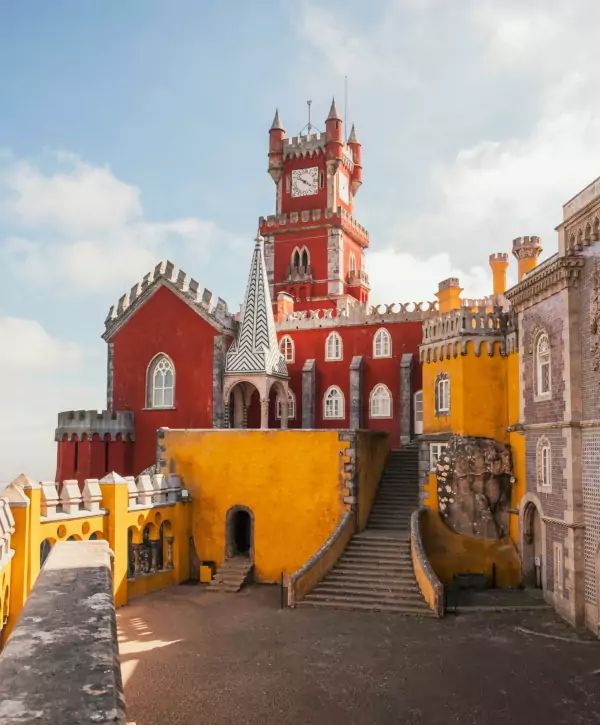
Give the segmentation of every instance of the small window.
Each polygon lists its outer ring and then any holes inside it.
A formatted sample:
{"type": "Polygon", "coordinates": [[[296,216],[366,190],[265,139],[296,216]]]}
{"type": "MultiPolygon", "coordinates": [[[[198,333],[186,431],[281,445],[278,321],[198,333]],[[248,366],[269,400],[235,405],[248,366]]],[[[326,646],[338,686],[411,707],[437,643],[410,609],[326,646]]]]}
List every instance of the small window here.
{"type": "Polygon", "coordinates": [[[338,386],[331,386],[326,392],[324,398],[324,418],[331,419],[343,419],[345,414],[344,395],[338,386]]]}
{"type": "Polygon", "coordinates": [[[280,340],[279,347],[280,351],[284,357],[286,363],[293,363],[295,358],[295,347],[294,342],[290,336],[286,335],[280,340]]]}
{"type": "Polygon", "coordinates": [[[292,268],[297,271],[299,271],[300,267],[300,253],[298,249],[295,249],[292,255],[292,268]]]}
{"type": "Polygon", "coordinates": [[[448,415],[450,412],[450,379],[446,373],[442,373],[436,378],[435,387],[435,409],[437,415],[448,415]]]}
{"type": "Polygon", "coordinates": [[[352,273],[356,271],[356,257],[354,253],[355,252],[350,252],[349,257],[349,271],[352,273]]]}
{"type": "Polygon", "coordinates": [[[391,357],[391,337],[389,332],[384,328],[380,328],[375,334],[373,340],[373,356],[376,358],[380,358],[391,357]]]}
{"type": "Polygon", "coordinates": [[[536,454],[537,481],[538,489],[547,491],[551,490],[552,484],[552,472],[551,467],[552,463],[551,452],[551,446],[549,440],[545,437],[538,439],[536,454]]]}
{"type": "Polygon", "coordinates": [[[175,372],[173,364],[169,358],[164,354],[160,354],[154,358],[149,367],[148,374],[148,387],[147,406],[151,408],[169,408],[174,406],[174,380],[175,372]]]}
{"type": "MultiPolygon", "coordinates": [[[[296,400],[293,392],[288,389],[288,404],[287,419],[291,420],[295,419],[296,415],[296,400]]],[[[278,396],[276,404],[276,418],[281,420],[282,416],[282,402],[281,397],[278,396]]]]}
{"type": "Polygon", "coordinates": [[[370,396],[370,418],[388,418],[392,417],[392,397],[388,388],[383,384],[378,384],[372,389],[370,396]]]}
{"type": "Polygon", "coordinates": [[[563,554],[563,544],[559,542],[554,542],[553,547],[553,565],[554,581],[554,593],[560,596],[563,596],[564,581],[563,564],[564,555],[563,554]]]}
{"type": "Polygon", "coordinates": [[[551,395],[551,369],[550,348],[549,337],[545,332],[538,337],[535,349],[536,363],[536,389],[537,397],[548,399],[551,395]]]}
{"type": "Polygon", "coordinates": [[[423,394],[421,390],[415,392],[414,397],[414,431],[415,435],[420,435],[423,431],[423,394]]]}
{"type": "Polygon", "coordinates": [[[325,358],[327,360],[343,360],[343,345],[341,336],[336,332],[331,332],[326,341],[325,358]]]}
{"type": "Polygon", "coordinates": [[[309,255],[308,251],[306,247],[304,247],[302,251],[301,260],[302,266],[304,271],[307,272],[309,267],[309,255]]]}
{"type": "Polygon", "coordinates": [[[447,443],[430,443],[430,471],[435,472],[438,462],[443,452],[447,446],[447,443]]]}

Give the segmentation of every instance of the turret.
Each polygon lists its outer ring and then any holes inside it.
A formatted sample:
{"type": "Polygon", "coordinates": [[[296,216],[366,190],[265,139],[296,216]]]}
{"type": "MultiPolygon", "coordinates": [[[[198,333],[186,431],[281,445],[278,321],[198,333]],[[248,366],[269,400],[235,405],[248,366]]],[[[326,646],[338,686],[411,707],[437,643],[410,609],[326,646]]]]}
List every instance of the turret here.
{"type": "Polygon", "coordinates": [[[506,274],[508,267],[508,253],[494,253],[489,256],[489,263],[492,271],[493,279],[493,295],[504,295],[506,288],[506,274]]]}
{"type": "Polygon", "coordinates": [[[327,160],[341,160],[343,152],[343,136],[342,121],[337,111],[335,104],[335,99],[333,99],[328,116],[325,123],[326,127],[326,150],[327,160]]]}
{"type": "Polygon", "coordinates": [[[449,278],[440,282],[438,286],[438,292],[435,293],[438,300],[438,306],[440,314],[444,314],[460,308],[461,304],[460,295],[462,291],[458,278],[449,278]]]}
{"type": "Polygon", "coordinates": [[[521,282],[525,275],[529,273],[537,264],[537,259],[542,251],[542,247],[540,243],[540,238],[536,236],[525,236],[513,239],[513,248],[512,253],[518,261],[518,281],[521,282]]]}
{"type": "Polygon", "coordinates": [[[362,183],[361,145],[357,138],[354,125],[353,123],[347,143],[352,152],[354,162],[354,166],[351,178],[351,187],[353,196],[357,193],[358,189],[362,183]]]}
{"type": "Polygon", "coordinates": [[[277,185],[283,172],[283,140],[287,137],[282,125],[277,109],[272,124],[269,131],[269,164],[268,171],[277,185]]]}

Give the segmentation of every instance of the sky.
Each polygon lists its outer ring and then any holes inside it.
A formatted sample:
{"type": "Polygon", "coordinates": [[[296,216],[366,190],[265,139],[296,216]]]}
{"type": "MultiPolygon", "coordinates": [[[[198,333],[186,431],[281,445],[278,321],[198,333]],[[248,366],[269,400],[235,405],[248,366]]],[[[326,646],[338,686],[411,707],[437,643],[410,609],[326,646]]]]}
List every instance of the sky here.
{"type": "Polygon", "coordinates": [[[289,136],[306,124],[306,99],[312,99],[313,121],[322,128],[333,94],[343,108],[344,76],[348,77],[347,122],[354,122],[363,147],[363,184],[356,201],[356,217],[370,230],[371,246],[367,259],[374,303],[432,299],[440,279],[458,275],[468,298],[490,292],[489,253],[509,250],[513,237],[540,234],[546,255],[554,252],[562,204],[600,174],[600,44],[594,40],[600,23],[598,0],[326,0],[228,0],[136,0],[83,3],[78,0],[0,0],[0,377],[0,480],[9,481],[21,472],[46,481],[56,473],[53,434],[58,410],[105,408],[106,348],[100,337],[108,307],[161,259],[169,258],[237,310],[242,298],[258,217],[274,212],[274,185],[266,172],[268,131],[276,106],[289,136]]]}

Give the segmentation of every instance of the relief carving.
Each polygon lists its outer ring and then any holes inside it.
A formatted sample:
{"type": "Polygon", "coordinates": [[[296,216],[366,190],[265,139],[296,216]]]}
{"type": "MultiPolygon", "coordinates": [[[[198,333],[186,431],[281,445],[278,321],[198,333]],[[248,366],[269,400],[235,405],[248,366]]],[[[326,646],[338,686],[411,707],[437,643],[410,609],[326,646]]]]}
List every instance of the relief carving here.
{"type": "Polygon", "coordinates": [[[487,539],[497,539],[508,535],[508,511],[510,504],[511,485],[514,481],[510,448],[490,438],[481,438],[453,436],[439,458],[436,469],[437,485],[440,517],[456,533],[487,539]]]}

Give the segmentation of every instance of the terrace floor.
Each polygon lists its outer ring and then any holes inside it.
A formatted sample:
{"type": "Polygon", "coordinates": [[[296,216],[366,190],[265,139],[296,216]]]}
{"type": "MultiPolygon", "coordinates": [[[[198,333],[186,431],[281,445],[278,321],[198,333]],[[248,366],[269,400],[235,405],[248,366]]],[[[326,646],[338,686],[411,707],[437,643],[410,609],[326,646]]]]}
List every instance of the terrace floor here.
{"type": "Polygon", "coordinates": [[[280,610],[278,587],[250,586],[236,594],[207,593],[205,586],[183,586],[167,589],[136,600],[117,612],[123,678],[129,720],[139,725],[221,723],[328,723],[387,723],[554,723],[600,723],[600,642],[588,633],[574,631],[550,610],[503,612],[480,612],[447,616],[442,620],[392,615],[310,609],[280,610]]]}

